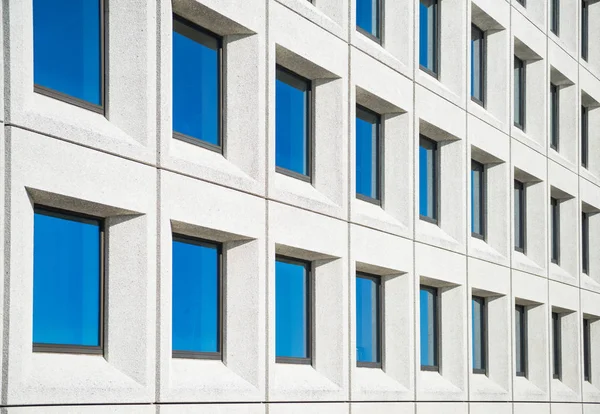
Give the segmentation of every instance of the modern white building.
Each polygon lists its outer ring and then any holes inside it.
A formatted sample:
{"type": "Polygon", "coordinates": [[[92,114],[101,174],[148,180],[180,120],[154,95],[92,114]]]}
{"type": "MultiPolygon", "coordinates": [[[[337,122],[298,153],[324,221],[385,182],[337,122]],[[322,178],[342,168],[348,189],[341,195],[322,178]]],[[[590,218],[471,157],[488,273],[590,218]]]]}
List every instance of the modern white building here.
{"type": "Polygon", "coordinates": [[[1,3],[0,105],[1,139],[0,258],[1,350],[0,412],[10,414],[54,413],[411,414],[600,414],[600,3],[596,0],[48,0],[6,0],[1,3]]]}

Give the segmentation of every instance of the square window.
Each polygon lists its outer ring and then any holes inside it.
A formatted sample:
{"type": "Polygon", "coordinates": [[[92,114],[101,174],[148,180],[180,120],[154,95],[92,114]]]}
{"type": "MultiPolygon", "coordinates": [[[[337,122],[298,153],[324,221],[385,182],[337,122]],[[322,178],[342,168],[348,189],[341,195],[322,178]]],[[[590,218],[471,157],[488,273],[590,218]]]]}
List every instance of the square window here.
{"type": "Polygon", "coordinates": [[[527,318],[525,305],[515,305],[515,348],[516,352],[515,357],[516,375],[527,377],[527,318]]]}
{"type": "Polygon", "coordinates": [[[421,285],[420,290],[420,340],[421,370],[434,371],[439,371],[438,361],[439,349],[439,319],[438,296],[438,290],[435,288],[421,285]]]}
{"type": "Polygon", "coordinates": [[[101,113],[104,111],[104,8],[103,0],[33,0],[34,91],[101,113]]]}
{"type": "Polygon", "coordinates": [[[420,0],[419,19],[419,38],[420,42],[419,49],[419,62],[422,69],[436,77],[438,73],[439,35],[439,0],[420,0]]]}
{"type": "Polygon", "coordinates": [[[174,357],[221,359],[221,265],[221,245],[181,235],[174,235],[172,246],[172,349],[174,357]]]}
{"type": "Polygon", "coordinates": [[[559,314],[555,312],[552,312],[552,320],[553,350],[552,348],[553,356],[553,379],[561,379],[561,319],[559,314]]]}
{"type": "Polygon", "coordinates": [[[356,0],[356,20],[359,31],[378,42],[381,40],[381,4],[382,0],[356,0]]]}
{"type": "Polygon", "coordinates": [[[370,367],[381,367],[381,342],[382,334],[381,311],[381,281],[379,277],[372,276],[367,274],[357,273],[356,278],[356,340],[357,366],[370,367]]]}
{"type": "Polygon", "coordinates": [[[473,24],[471,27],[471,96],[474,101],[484,106],[485,86],[485,35],[483,31],[473,24]]]}
{"type": "Polygon", "coordinates": [[[486,374],[487,343],[487,320],[486,303],[485,298],[474,296],[472,298],[472,355],[473,373],[486,374]]]}
{"type": "Polygon", "coordinates": [[[361,107],[357,107],[356,112],[356,192],[358,198],[368,201],[373,201],[380,205],[381,189],[381,158],[380,126],[381,124],[380,115],[361,107]]]}
{"type": "Polygon", "coordinates": [[[553,150],[558,151],[559,147],[559,89],[557,85],[551,84],[550,87],[551,100],[550,119],[551,141],[550,145],[553,150]]]}
{"type": "Polygon", "coordinates": [[[472,236],[484,239],[485,237],[485,169],[484,165],[476,161],[472,160],[471,165],[471,226],[472,236]]]}
{"type": "Polygon", "coordinates": [[[190,22],[178,16],[173,16],[173,53],[172,57],[173,71],[173,133],[175,137],[220,152],[222,147],[221,130],[221,120],[222,116],[221,103],[221,58],[222,46],[220,38],[204,30],[190,22]]]}
{"type": "Polygon", "coordinates": [[[276,278],[275,282],[276,328],[276,362],[293,363],[303,363],[310,364],[311,360],[311,321],[310,268],[310,263],[277,255],[275,268],[276,278]]]}
{"type": "Polygon", "coordinates": [[[421,219],[437,223],[438,215],[438,180],[437,176],[438,150],[438,143],[422,136],[421,135],[419,150],[419,211],[421,219]]]}
{"type": "Polygon", "coordinates": [[[551,208],[550,217],[551,215],[551,261],[554,263],[559,264],[560,256],[560,205],[559,201],[555,198],[551,198],[550,208],[551,208]]]}
{"type": "Polygon", "coordinates": [[[310,168],[311,148],[310,139],[311,111],[310,107],[311,85],[310,81],[283,68],[278,66],[276,72],[276,152],[276,171],[287,174],[310,182],[310,168]]]}
{"type": "Polygon", "coordinates": [[[522,182],[515,180],[514,183],[514,226],[515,250],[525,253],[526,225],[526,216],[525,187],[522,182]]]}
{"type": "Polygon", "coordinates": [[[525,125],[525,105],[526,101],[525,94],[525,66],[524,61],[515,56],[514,59],[514,125],[524,131],[525,125]]]}
{"type": "Polygon", "coordinates": [[[36,207],[34,215],[33,310],[33,350],[44,352],[102,353],[103,342],[104,252],[104,239],[103,220],[61,211],[36,207]]]}
{"type": "Polygon", "coordinates": [[[589,319],[583,319],[583,344],[584,374],[584,381],[591,382],[591,344],[590,327],[591,323],[589,319]]]}

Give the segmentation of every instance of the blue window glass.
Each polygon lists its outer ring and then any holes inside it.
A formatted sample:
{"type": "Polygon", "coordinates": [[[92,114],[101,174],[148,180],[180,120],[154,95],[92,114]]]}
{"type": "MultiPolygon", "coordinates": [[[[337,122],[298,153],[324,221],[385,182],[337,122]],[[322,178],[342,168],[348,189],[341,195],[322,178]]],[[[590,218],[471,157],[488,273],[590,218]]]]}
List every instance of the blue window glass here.
{"type": "Polygon", "coordinates": [[[484,32],[476,26],[472,24],[471,29],[471,95],[473,100],[483,105],[484,101],[484,77],[485,69],[484,62],[485,56],[484,41],[484,32]]]}
{"type": "Polygon", "coordinates": [[[438,293],[436,288],[421,286],[420,291],[420,340],[421,370],[438,370],[438,329],[439,323],[438,318],[437,297],[438,293]]]}
{"type": "Polygon", "coordinates": [[[174,356],[184,356],[200,353],[206,358],[219,357],[220,345],[220,245],[209,243],[180,236],[174,236],[172,248],[172,347],[174,356]]]}
{"type": "Polygon", "coordinates": [[[45,348],[59,345],[63,348],[71,346],[95,348],[101,353],[101,304],[102,268],[101,263],[102,221],[40,209],[36,209],[34,216],[33,336],[34,350],[50,350],[45,348]]]}
{"type": "Polygon", "coordinates": [[[357,107],[356,118],[356,191],[357,195],[368,199],[379,200],[380,196],[380,116],[361,107],[357,107]]]}
{"type": "Polygon", "coordinates": [[[438,74],[438,46],[439,42],[438,35],[438,19],[439,7],[438,0],[420,0],[419,13],[419,38],[420,42],[419,49],[419,62],[421,67],[426,69],[434,74],[438,74]]]}
{"type": "Polygon", "coordinates": [[[437,148],[437,143],[424,137],[421,137],[419,151],[419,211],[421,218],[437,222],[437,213],[438,209],[437,200],[437,148]]]}
{"type": "Polygon", "coordinates": [[[310,135],[309,131],[310,119],[310,98],[311,82],[282,68],[278,67],[276,72],[276,165],[278,171],[302,177],[310,176],[309,166],[310,152],[310,135]]]}
{"type": "Polygon", "coordinates": [[[487,320],[485,298],[473,296],[472,299],[472,355],[473,373],[486,373],[486,367],[487,335],[486,318],[487,320]]]}
{"type": "Polygon", "coordinates": [[[185,139],[190,142],[212,147],[219,148],[221,144],[220,107],[220,58],[221,42],[219,38],[206,32],[189,22],[175,15],[173,22],[173,130],[176,137],[185,139]]]}
{"type": "Polygon", "coordinates": [[[485,235],[485,218],[484,214],[485,196],[484,164],[472,160],[471,165],[471,227],[472,235],[483,239],[485,235]]]}
{"type": "Polygon", "coordinates": [[[309,341],[310,343],[309,328],[310,324],[309,315],[310,300],[309,295],[309,263],[278,257],[275,264],[276,280],[275,304],[276,308],[276,358],[278,362],[289,362],[294,359],[298,360],[310,358],[309,341]]]}
{"type": "Polygon", "coordinates": [[[380,0],[356,0],[356,13],[357,27],[365,33],[374,37],[379,40],[380,38],[380,0]]]}
{"type": "Polygon", "coordinates": [[[49,92],[90,104],[99,108],[103,106],[103,83],[102,79],[103,51],[103,13],[101,0],[33,0],[34,70],[34,83],[38,92],[49,92]]]}
{"type": "Polygon", "coordinates": [[[381,360],[381,343],[380,288],[380,278],[362,274],[357,274],[356,281],[356,340],[357,362],[358,366],[380,366],[381,360]]]}

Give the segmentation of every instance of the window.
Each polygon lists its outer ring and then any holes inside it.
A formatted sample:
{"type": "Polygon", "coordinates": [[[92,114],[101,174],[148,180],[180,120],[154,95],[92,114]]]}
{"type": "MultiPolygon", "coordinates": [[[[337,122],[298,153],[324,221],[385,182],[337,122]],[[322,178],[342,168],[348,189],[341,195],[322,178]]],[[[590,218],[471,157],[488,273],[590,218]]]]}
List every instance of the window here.
{"type": "Polygon", "coordinates": [[[487,319],[485,298],[473,296],[472,301],[472,353],[473,373],[486,374],[487,338],[487,319]]]}
{"type": "Polygon", "coordinates": [[[361,107],[357,107],[356,111],[356,189],[357,197],[364,200],[380,203],[381,191],[381,159],[380,126],[381,123],[379,115],[366,109],[361,107]]]}
{"type": "Polygon", "coordinates": [[[527,376],[527,325],[526,310],[523,305],[515,305],[515,338],[516,360],[515,364],[516,368],[516,376],[527,376]]]}
{"type": "Polygon", "coordinates": [[[471,25],[471,96],[474,101],[484,106],[485,76],[485,39],[484,32],[475,25],[471,25]]]}
{"type": "Polygon", "coordinates": [[[439,369],[438,363],[439,345],[438,339],[439,335],[438,295],[438,292],[436,288],[429,287],[421,285],[420,290],[420,338],[421,370],[438,371],[439,369]]]}
{"type": "Polygon", "coordinates": [[[560,205],[559,201],[555,198],[551,198],[550,208],[551,210],[551,262],[558,264],[560,259],[560,205]]]}
{"type": "Polygon", "coordinates": [[[589,274],[589,214],[582,211],[582,272],[585,274],[589,274]]]}
{"type": "Polygon", "coordinates": [[[553,351],[553,379],[561,379],[561,321],[560,316],[557,312],[552,312],[552,324],[553,346],[552,353],[553,351]]]}
{"type": "Polygon", "coordinates": [[[302,363],[311,364],[311,314],[310,277],[310,263],[293,259],[277,256],[275,269],[276,275],[275,285],[276,325],[276,362],[295,363],[302,363]]]}
{"type": "Polygon", "coordinates": [[[104,100],[104,29],[103,0],[33,0],[34,84],[35,91],[103,114],[104,100]]]}
{"type": "Polygon", "coordinates": [[[222,109],[221,104],[221,59],[222,43],[219,37],[202,29],[190,22],[178,16],[173,16],[173,49],[172,53],[173,75],[173,134],[177,138],[215,150],[220,152],[222,147],[221,128],[222,109]]]}
{"type": "Polygon", "coordinates": [[[549,5],[550,3],[551,13],[551,30],[554,34],[558,36],[559,34],[559,27],[560,5],[560,0],[550,0],[549,5]]]}
{"type": "Polygon", "coordinates": [[[308,181],[310,180],[310,162],[311,146],[310,139],[311,111],[310,107],[311,85],[310,81],[283,68],[278,66],[276,72],[276,161],[277,171],[308,181]]]}
{"type": "Polygon", "coordinates": [[[380,43],[381,37],[381,4],[382,0],[356,0],[356,18],[358,30],[380,43]]]}
{"type": "Polygon", "coordinates": [[[471,165],[471,229],[473,237],[484,238],[485,236],[485,172],[484,165],[476,161],[472,160],[471,165]]]}
{"type": "Polygon", "coordinates": [[[34,212],[33,313],[33,350],[44,352],[70,352],[103,354],[103,310],[104,236],[103,223],[101,219],[55,210],[36,207],[34,212]]]}
{"type": "Polygon", "coordinates": [[[221,245],[192,238],[186,236],[174,235],[172,246],[172,348],[174,357],[221,359],[221,265],[221,245]]]}
{"type": "Polygon", "coordinates": [[[381,283],[380,278],[360,273],[357,273],[356,280],[356,339],[357,365],[369,367],[381,367],[381,339],[382,335],[381,312],[381,283]]]}
{"type": "Polygon", "coordinates": [[[420,0],[419,23],[419,30],[420,42],[419,51],[420,57],[419,59],[420,67],[437,78],[438,71],[439,49],[439,0],[420,0]]]}
{"type": "Polygon", "coordinates": [[[421,219],[437,223],[438,215],[438,197],[437,168],[437,143],[422,136],[420,137],[419,158],[419,210],[421,219]]]}
{"type": "Polygon", "coordinates": [[[590,324],[590,319],[583,319],[583,349],[584,371],[584,380],[590,382],[591,382],[591,347],[590,324]]]}
{"type": "Polygon", "coordinates": [[[514,125],[520,129],[524,129],[525,125],[525,63],[516,56],[514,58],[514,125]]]}
{"type": "Polygon", "coordinates": [[[558,151],[559,145],[559,87],[551,83],[550,88],[551,98],[550,121],[551,137],[551,141],[550,145],[552,149],[558,151]]]}
{"type": "Polygon", "coordinates": [[[517,0],[519,4],[520,3],[524,8],[526,5],[526,0],[517,0]]]}
{"type": "Polygon", "coordinates": [[[586,0],[582,0],[581,23],[581,54],[583,59],[587,61],[588,57],[588,44],[589,22],[589,2],[586,0]]]}
{"type": "Polygon", "coordinates": [[[588,122],[588,108],[582,105],[581,110],[581,141],[582,139],[581,146],[581,163],[584,168],[588,168],[588,135],[589,131],[588,122]]]}
{"type": "Polygon", "coordinates": [[[515,250],[525,253],[526,221],[525,187],[522,182],[515,180],[514,183],[514,216],[515,250]]]}

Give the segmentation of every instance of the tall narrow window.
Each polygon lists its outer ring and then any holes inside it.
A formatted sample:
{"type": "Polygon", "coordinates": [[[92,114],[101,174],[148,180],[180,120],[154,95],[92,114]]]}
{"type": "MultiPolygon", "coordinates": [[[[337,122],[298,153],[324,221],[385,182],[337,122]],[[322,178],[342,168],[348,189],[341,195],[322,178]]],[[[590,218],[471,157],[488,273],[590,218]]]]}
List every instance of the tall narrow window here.
{"type": "Polygon", "coordinates": [[[438,363],[439,347],[438,339],[439,331],[438,292],[436,288],[429,287],[421,285],[420,290],[420,340],[421,370],[438,371],[439,369],[438,363]]]}
{"type": "Polygon", "coordinates": [[[381,367],[381,340],[382,334],[381,330],[382,326],[381,321],[381,283],[380,278],[360,273],[357,273],[356,280],[356,340],[357,366],[377,367],[381,367]]]}
{"type": "Polygon", "coordinates": [[[174,235],[172,246],[172,352],[174,357],[220,359],[221,355],[221,287],[220,263],[221,257],[221,245],[179,235],[174,235]]]}
{"type": "Polygon", "coordinates": [[[525,129],[525,101],[526,103],[525,94],[525,63],[516,56],[514,58],[514,125],[521,129],[525,129]]]}
{"type": "Polygon", "coordinates": [[[590,382],[591,382],[591,346],[590,323],[590,319],[583,319],[583,349],[584,371],[584,380],[590,382]]]}
{"type": "Polygon", "coordinates": [[[588,168],[588,144],[589,146],[588,137],[589,130],[588,117],[588,108],[582,105],[581,110],[581,163],[584,168],[588,168]]]}
{"type": "Polygon", "coordinates": [[[275,269],[276,275],[275,303],[276,307],[275,313],[276,325],[276,361],[290,363],[311,363],[311,341],[310,328],[311,324],[310,273],[310,263],[277,256],[275,269]]]}
{"type": "Polygon", "coordinates": [[[475,25],[471,25],[471,96],[474,101],[484,106],[485,86],[485,39],[484,32],[475,25]]]}
{"type": "Polygon", "coordinates": [[[559,201],[555,198],[551,198],[550,208],[551,210],[551,262],[558,264],[560,259],[560,205],[559,201]]]}
{"type": "Polygon", "coordinates": [[[552,312],[552,320],[553,350],[552,348],[553,356],[553,379],[561,379],[561,319],[559,314],[555,312],[552,312]]]}
{"type": "Polygon", "coordinates": [[[526,223],[526,215],[525,192],[525,188],[522,182],[515,180],[514,183],[514,226],[515,250],[525,253],[526,223]]]}
{"type": "Polygon", "coordinates": [[[582,272],[585,274],[589,274],[589,214],[582,211],[582,272]]]}
{"type": "Polygon", "coordinates": [[[177,138],[221,152],[221,138],[221,39],[186,20],[178,16],[173,16],[173,79],[173,135],[177,138]]]}
{"type": "Polygon", "coordinates": [[[472,160],[471,163],[471,228],[473,236],[484,239],[485,235],[485,172],[484,165],[476,161],[472,160]]]}
{"type": "Polygon", "coordinates": [[[437,171],[437,143],[422,136],[420,137],[419,158],[419,206],[420,218],[437,223],[438,215],[438,194],[437,171]]]}
{"type": "Polygon", "coordinates": [[[361,107],[357,107],[356,112],[356,191],[357,197],[363,199],[380,203],[381,183],[381,165],[380,123],[380,115],[361,107]]]}
{"type": "Polygon", "coordinates": [[[419,35],[420,37],[419,56],[420,67],[433,75],[437,77],[438,71],[439,37],[439,0],[420,0],[419,21],[419,35]]]}
{"type": "Polygon", "coordinates": [[[33,351],[52,352],[102,353],[103,307],[104,232],[102,220],[76,214],[35,207],[34,217],[33,260],[33,351]]]}
{"type": "Polygon", "coordinates": [[[560,11],[560,0],[550,0],[549,3],[551,10],[551,30],[554,34],[558,36],[559,35],[560,11]]]}
{"type": "Polygon", "coordinates": [[[526,310],[523,305],[515,305],[515,341],[516,359],[515,364],[517,376],[527,376],[527,325],[526,310]]]}
{"type": "Polygon", "coordinates": [[[104,29],[103,0],[33,0],[33,27],[34,91],[41,93],[102,113],[104,105],[104,29]]]}
{"type": "Polygon", "coordinates": [[[308,181],[310,177],[310,159],[311,155],[310,130],[311,111],[310,106],[311,82],[283,68],[278,66],[276,72],[277,77],[276,84],[276,121],[276,165],[277,171],[308,181]]]}
{"type": "Polygon", "coordinates": [[[487,324],[486,305],[485,298],[473,296],[472,301],[472,355],[473,373],[479,373],[486,374],[487,343],[487,324]]]}
{"type": "Polygon", "coordinates": [[[382,0],[356,0],[356,21],[358,30],[380,43],[381,37],[381,4],[382,0]]]}
{"type": "Polygon", "coordinates": [[[587,61],[588,57],[588,44],[589,22],[589,4],[588,0],[582,0],[581,21],[581,55],[583,59],[587,61]]]}
{"type": "Polygon", "coordinates": [[[551,98],[550,121],[551,140],[550,145],[552,149],[558,151],[559,147],[559,89],[557,85],[551,84],[550,89],[551,98]]]}

